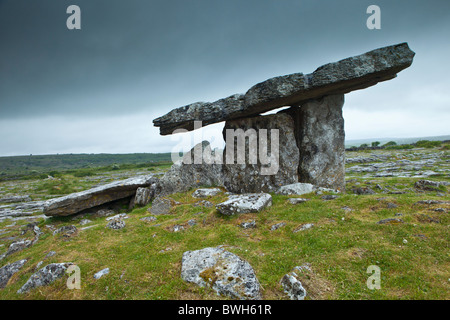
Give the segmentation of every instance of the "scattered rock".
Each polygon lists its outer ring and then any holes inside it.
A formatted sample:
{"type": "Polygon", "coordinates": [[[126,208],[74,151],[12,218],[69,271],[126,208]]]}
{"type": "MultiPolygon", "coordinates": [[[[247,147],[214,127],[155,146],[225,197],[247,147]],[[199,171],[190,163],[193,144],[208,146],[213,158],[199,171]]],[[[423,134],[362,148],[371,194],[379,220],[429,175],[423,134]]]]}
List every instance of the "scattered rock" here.
{"type": "Polygon", "coordinates": [[[69,226],[64,226],[59,228],[53,232],[53,235],[61,234],[62,237],[70,237],[76,234],[77,233],[77,229],[76,226],[72,225],[67,225],[69,226]]]}
{"type": "Polygon", "coordinates": [[[214,248],[209,248],[193,251],[188,251],[183,254],[182,260],[181,275],[182,279],[188,282],[194,283],[202,287],[208,286],[217,292],[217,294],[229,297],[233,299],[250,300],[254,300],[261,299],[261,289],[253,269],[248,262],[242,259],[236,255],[219,247],[214,248]]]}
{"type": "Polygon", "coordinates": [[[203,200],[199,201],[193,204],[194,207],[202,206],[207,207],[212,207],[215,205],[211,202],[206,200],[203,200]]]}
{"type": "Polygon", "coordinates": [[[442,186],[446,186],[450,185],[450,183],[444,181],[440,182],[427,180],[418,180],[414,185],[414,187],[419,190],[428,191],[443,191],[439,189],[442,186]]]}
{"type": "Polygon", "coordinates": [[[149,204],[151,202],[155,195],[157,183],[153,183],[151,187],[141,187],[137,188],[135,197],[134,198],[134,205],[141,206],[145,206],[149,204]]]}
{"type": "Polygon", "coordinates": [[[188,220],[187,224],[191,227],[196,225],[197,223],[195,219],[191,219],[189,220],[188,220]]]}
{"type": "Polygon", "coordinates": [[[389,202],[388,204],[387,202],[387,208],[390,209],[397,208],[398,206],[394,203],[389,202]]]}
{"type": "Polygon", "coordinates": [[[176,224],[178,225],[174,225],[172,228],[173,233],[174,232],[178,232],[184,230],[184,226],[180,225],[176,224]]]}
{"type": "Polygon", "coordinates": [[[431,205],[436,204],[450,204],[450,201],[436,200],[421,200],[415,203],[416,204],[427,204],[431,205]]]}
{"type": "Polygon", "coordinates": [[[79,224],[83,226],[84,225],[91,223],[92,221],[88,219],[84,219],[80,221],[79,224]]]}
{"type": "Polygon", "coordinates": [[[289,197],[288,202],[294,205],[302,203],[309,201],[309,199],[301,198],[290,198],[289,197]]]}
{"type": "Polygon", "coordinates": [[[107,223],[106,228],[112,229],[115,230],[123,229],[126,225],[125,221],[124,221],[121,219],[113,219],[107,223]]]}
{"type": "Polygon", "coordinates": [[[334,200],[340,197],[336,195],[324,195],[320,198],[323,200],[334,200]]]}
{"type": "Polygon", "coordinates": [[[247,229],[256,228],[256,222],[255,220],[251,220],[253,221],[244,222],[240,224],[240,227],[244,229],[247,229]]]}
{"type": "MultiPolygon", "coordinates": [[[[281,281],[281,285],[283,288],[285,293],[287,293],[290,298],[290,300],[304,300],[307,294],[306,290],[304,289],[300,280],[299,277],[295,271],[297,270],[295,268],[294,270],[287,274],[283,276],[282,280],[281,281]]],[[[303,268],[301,267],[296,267],[299,268],[303,268]]]]}
{"type": "Polygon", "coordinates": [[[94,278],[98,280],[99,279],[103,276],[107,274],[109,274],[110,270],[109,268],[106,268],[100,271],[95,274],[94,273],[94,278]]]}
{"type": "Polygon", "coordinates": [[[216,196],[218,194],[222,192],[222,190],[218,188],[209,188],[205,189],[199,189],[195,190],[193,194],[191,195],[195,198],[204,198],[216,196]]]}
{"type": "Polygon", "coordinates": [[[14,274],[18,272],[24,265],[27,261],[26,259],[23,259],[10,264],[8,264],[5,266],[0,268],[0,289],[1,289],[5,288],[8,282],[14,274]]]}
{"type": "Polygon", "coordinates": [[[401,219],[395,218],[387,218],[389,219],[384,219],[377,222],[377,224],[401,224],[405,222],[401,219]]]}
{"type": "Polygon", "coordinates": [[[11,244],[8,249],[7,252],[0,256],[0,261],[14,253],[21,251],[29,247],[33,244],[32,241],[28,240],[21,240],[11,243],[11,244]]]}
{"type": "Polygon", "coordinates": [[[311,223],[305,223],[307,224],[303,224],[296,228],[293,232],[295,233],[297,232],[306,230],[311,228],[315,225],[311,223]]]}
{"type": "Polygon", "coordinates": [[[120,214],[118,214],[114,216],[106,218],[106,221],[108,221],[120,219],[127,219],[129,218],[128,214],[124,213],[120,214]]]}
{"type": "Polygon", "coordinates": [[[17,292],[18,294],[22,294],[27,292],[32,289],[43,286],[47,286],[59,278],[60,278],[65,274],[67,269],[73,263],[54,263],[48,265],[41,269],[37,272],[32,275],[29,279],[17,292]]]}
{"type": "Polygon", "coordinates": [[[270,194],[264,193],[252,193],[248,194],[244,194],[240,195],[230,196],[228,201],[223,202],[216,205],[216,209],[222,214],[226,215],[230,215],[250,213],[255,213],[259,212],[265,208],[272,205],[272,198],[270,194]]]}
{"type": "Polygon", "coordinates": [[[294,184],[285,185],[279,188],[276,192],[276,194],[287,195],[301,195],[310,193],[315,191],[316,190],[315,186],[309,183],[292,183],[294,184]]]}
{"type": "Polygon", "coordinates": [[[271,226],[270,230],[273,231],[274,231],[280,228],[285,226],[287,224],[284,222],[280,222],[282,223],[278,223],[271,226]]]}
{"type": "Polygon", "coordinates": [[[173,206],[180,203],[178,203],[172,199],[164,197],[158,197],[153,200],[151,207],[147,210],[151,213],[155,215],[159,215],[170,214],[173,206]]]}
{"type": "Polygon", "coordinates": [[[107,217],[111,215],[115,214],[115,211],[111,209],[102,209],[98,210],[95,214],[97,217],[107,217]]]}
{"type": "Polygon", "coordinates": [[[157,220],[157,218],[152,216],[148,216],[150,217],[144,217],[140,219],[141,221],[148,222],[153,222],[157,220]]]}

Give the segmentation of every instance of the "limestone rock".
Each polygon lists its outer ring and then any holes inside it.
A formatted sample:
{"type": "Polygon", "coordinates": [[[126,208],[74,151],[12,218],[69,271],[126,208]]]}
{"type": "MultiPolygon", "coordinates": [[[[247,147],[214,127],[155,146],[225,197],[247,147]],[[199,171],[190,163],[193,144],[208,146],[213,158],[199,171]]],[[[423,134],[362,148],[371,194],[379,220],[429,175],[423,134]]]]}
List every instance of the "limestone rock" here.
{"type": "Polygon", "coordinates": [[[310,193],[315,191],[316,190],[315,186],[309,183],[302,183],[299,182],[295,183],[281,186],[276,192],[276,194],[287,195],[301,195],[310,193]]]}
{"type": "Polygon", "coordinates": [[[301,107],[293,107],[282,112],[290,114],[294,121],[295,125],[295,136],[300,154],[300,159],[298,167],[298,181],[314,184],[315,186],[341,190],[345,189],[345,141],[344,120],[342,114],[342,109],[344,102],[344,95],[336,95],[326,96],[321,99],[311,100],[301,105],[301,107]]]}
{"type": "Polygon", "coordinates": [[[100,271],[95,274],[94,273],[94,278],[98,280],[99,279],[103,276],[107,274],[109,274],[110,270],[109,268],[106,268],[100,271]]]}
{"type": "Polygon", "coordinates": [[[168,195],[179,192],[184,192],[196,187],[209,186],[223,186],[222,167],[222,156],[220,151],[216,150],[212,151],[209,142],[203,141],[192,148],[189,152],[184,155],[182,159],[174,163],[172,166],[159,181],[158,185],[157,196],[168,195]],[[220,163],[216,163],[216,159],[218,159],[220,163]]]}
{"type": "Polygon", "coordinates": [[[110,221],[109,221],[106,226],[107,228],[115,230],[123,229],[126,225],[125,221],[124,221],[121,219],[114,219],[110,221]]]}
{"type": "Polygon", "coordinates": [[[281,285],[286,293],[287,293],[291,300],[303,300],[308,295],[300,280],[301,273],[305,270],[311,273],[311,270],[308,265],[304,265],[300,266],[294,268],[291,272],[283,276],[281,281],[281,285]]]}
{"type": "Polygon", "coordinates": [[[296,73],[272,78],[257,84],[248,90],[244,96],[236,95],[210,103],[199,102],[173,110],[167,114],[153,121],[155,126],[160,127],[161,135],[172,134],[174,129],[181,128],[188,130],[194,130],[194,120],[202,120],[204,125],[260,114],[284,106],[296,106],[301,105],[310,100],[319,99],[327,95],[342,94],[372,86],[380,82],[395,78],[397,73],[410,66],[413,60],[415,53],[409,49],[407,42],[381,48],[359,55],[321,66],[310,74],[296,73]]]}
{"type": "Polygon", "coordinates": [[[222,192],[222,190],[218,188],[210,188],[206,189],[199,189],[195,190],[193,194],[191,195],[195,198],[202,198],[211,197],[216,195],[222,192]]]}
{"type": "Polygon", "coordinates": [[[290,204],[296,205],[297,204],[304,203],[308,201],[309,201],[309,199],[301,198],[289,198],[288,200],[290,204]]]}
{"type": "Polygon", "coordinates": [[[170,198],[164,197],[158,197],[153,200],[151,207],[147,210],[152,214],[157,215],[170,214],[171,210],[174,205],[178,204],[177,202],[170,198]]]}
{"type": "Polygon", "coordinates": [[[223,134],[226,144],[224,155],[223,175],[224,185],[229,192],[240,193],[272,192],[284,185],[298,182],[299,149],[296,143],[294,132],[294,122],[290,115],[284,113],[227,121],[223,130],[223,134]]]}
{"type": "Polygon", "coordinates": [[[222,214],[226,215],[230,215],[250,213],[255,213],[259,212],[265,208],[272,205],[272,198],[270,194],[264,193],[251,193],[239,195],[230,196],[228,200],[224,202],[220,203],[216,205],[216,209],[222,214]]]}
{"type": "Polygon", "coordinates": [[[7,265],[1,268],[0,269],[0,289],[1,289],[5,288],[7,284],[11,277],[21,269],[27,261],[26,259],[23,259],[7,265]]]}
{"type": "Polygon", "coordinates": [[[39,271],[33,274],[29,279],[17,292],[18,294],[22,294],[27,292],[32,289],[39,287],[48,285],[60,278],[65,274],[67,269],[73,263],[52,263],[39,270],[39,271]]]}
{"type": "Polygon", "coordinates": [[[149,186],[158,180],[152,175],[146,175],[120,181],[116,181],[108,184],[80,192],[71,194],[58,198],[47,200],[44,206],[44,214],[48,216],[66,216],[74,214],[86,209],[101,205],[102,204],[131,196],[136,193],[137,188],[149,186]]]}
{"type": "Polygon", "coordinates": [[[33,244],[33,242],[29,240],[19,240],[12,243],[11,244],[8,249],[7,252],[0,256],[0,261],[12,254],[23,250],[29,247],[33,244]]]}
{"type": "Polygon", "coordinates": [[[206,248],[194,251],[188,251],[184,253],[182,259],[181,276],[183,280],[194,283],[202,287],[209,286],[220,295],[227,296],[234,299],[249,300],[261,299],[261,291],[260,286],[253,269],[248,262],[242,259],[236,255],[219,247],[214,248],[206,248]]]}
{"type": "Polygon", "coordinates": [[[239,116],[244,108],[244,95],[240,94],[236,94],[231,96],[211,103],[209,102],[197,102],[173,110],[163,116],[153,120],[154,125],[160,128],[160,134],[163,135],[172,134],[175,129],[185,129],[190,131],[194,130],[194,121],[202,121],[202,125],[207,125],[212,123],[216,123],[218,119],[222,119],[235,118],[239,116]]]}

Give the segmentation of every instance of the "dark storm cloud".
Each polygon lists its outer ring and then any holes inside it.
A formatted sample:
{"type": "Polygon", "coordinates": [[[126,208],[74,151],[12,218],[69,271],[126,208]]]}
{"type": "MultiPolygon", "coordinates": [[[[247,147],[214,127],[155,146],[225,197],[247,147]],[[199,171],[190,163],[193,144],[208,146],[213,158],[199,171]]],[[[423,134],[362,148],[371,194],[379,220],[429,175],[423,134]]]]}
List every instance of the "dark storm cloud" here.
{"type": "Polygon", "coordinates": [[[214,0],[166,1],[34,1],[13,0],[1,2],[0,23],[0,41],[2,48],[0,55],[0,117],[32,116],[48,114],[122,112],[146,108],[175,107],[195,99],[216,98],[239,91],[244,91],[255,82],[280,73],[310,72],[320,64],[339,59],[397,41],[407,41],[408,35],[431,29],[448,14],[450,6],[444,1],[377,1],[383,8],[383,29],[374,36],[365,27],[365,10],[371,1],[302,1],[294,0],[220,1],[214,0]],[[66,9],[71,3],[79,5],[82,12],[82,31],[70,31],[64,26],[67,18],[66,9]]]}
{"type": "MultiPolygon", "coordinates": [[[[108,151],[103,147],[113,141],[123,141],[121,130],[111,130],[112,126],[122,127],[126,118],[144,133],[146,139],[152,139],[152,149],[168,145],[166,137],[158,137],[157,129],[151,127],[151,120],[176,107],[200,100],[214,100],[239,92],[244,92],[251,86],[270,77],[296,72],[310,73],[320,65],[395,43],[407,42],[417,54],[413,66],[400,74],[399,79],[348,95],[345,111],[397,110],[419,112],[427,102],[428,113],[442,112],[441,119],[448,118],[448,81],[446,76],[450,71],[447,59],[450,49],[447,38],[450,27],[450,1],[372,0],[166,0],[137,1],[84,0],[0,0],[0,133],[4,136],[16,128],[22,128],[12,139],[5,138],[0,144],[3,153],[27,153],[28,144],[33,146],[33,153],[54,152],[67,148],[69,140],[83,152],[83,143],[92,150],[108,151]],[[380,5],[382,12],[382,29],[374,31],[366,29],[366,8],[372,4],[380,5]],[[81,7],[81,30],[67,30],[66,25],[66,8],[73,3],[81,7]],[[52,124],[56,121],[59,137],[53,141],[52,124]],[[100,138],[100,130],[109,133],[100,138]]],[[[113,143],[113,152],[130,151],[128,147],[113,143]]],[[[134,151],[153,151],[136,147],[134,151]]]]}

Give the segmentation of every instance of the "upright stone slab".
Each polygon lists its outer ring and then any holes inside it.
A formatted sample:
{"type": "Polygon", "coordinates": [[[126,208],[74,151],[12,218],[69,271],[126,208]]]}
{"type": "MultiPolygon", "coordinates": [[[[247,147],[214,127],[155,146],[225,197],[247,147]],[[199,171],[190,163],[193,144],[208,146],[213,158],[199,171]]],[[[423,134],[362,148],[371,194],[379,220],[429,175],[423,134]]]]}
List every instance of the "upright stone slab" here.
{"type": "Polygon", "coordinates": [[[298,169],[298,178],[300,182],[307,183],[322,187],[340,190],[344,190],[345,186],[345,143],[344,120],[342,114],[342,108],[344,104],[344,94],[326,96],[321,99],[313,100],[303,104],[299,107],[293,107],[285,111],[293,117],[295,124],[295,134],[298,147],[300,151],[300,159],[298,169]]]}
{"type": "Polygon", "coordinates": [[[209,142],[203,141],[195,146],[170,168],[159,181],[156,193],[157,196],[169,195],[174,193],[187,191],[193,188],[197,188],[205,186],[223,186],[222,167],[223,158],[220,150],[216,150],[212,151],[209,142]]]}
{"type": "Polygon", "coordinates": [[[224,154],[223,176],[225,189],[235,193],[248,193],[271,192],[277,190],[280,186],[297,182],[298,180],[297,170],[299,162],[299,150],[296,144],[294,133],[294,121],[289,114],[275,114],[227,121],[223,130],[224,139],[226,143],[224,154]]]}

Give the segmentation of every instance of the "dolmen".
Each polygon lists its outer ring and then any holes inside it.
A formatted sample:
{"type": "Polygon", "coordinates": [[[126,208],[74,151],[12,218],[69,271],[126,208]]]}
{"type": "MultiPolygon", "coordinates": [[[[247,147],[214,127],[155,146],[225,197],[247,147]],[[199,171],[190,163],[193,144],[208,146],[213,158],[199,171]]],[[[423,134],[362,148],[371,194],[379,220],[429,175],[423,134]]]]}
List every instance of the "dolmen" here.
{"type": "Polygon", "coordinates": [[[211,151],[206,141],[197,145],[161,179],[162,184],[170,185],[173,192],[184,191],[190,188],[206,184],[223,185],[229,192],[239,193],[272,192],[282,186],[298,182],[309,183],[319,187],[341,190],[345,188],[345,172],[344,121],[342,113],[345,94],[355,90],[363,89],[394,78],[398,73],[411,65],[415,54],[406,42],[381,48],[359,55],[321,66],[310,74],[296,73],[275,77],[254,85],[244,94],[236,94],[211,102],[198,102],[177,108],[162,116],[153,120],[154,126],[159,127],[161,136],[190,131],[208,125],[225,121],[223,136],[226,143],[222,154],[219,150],[211,151]],[[203,160],[191,162],[194,153],[201,153],[203,160]],[[278,113],[266,115],[261,114],[280,108],[278,113]],[[201,174],[204,168],[206,178],[201,174]]]}

